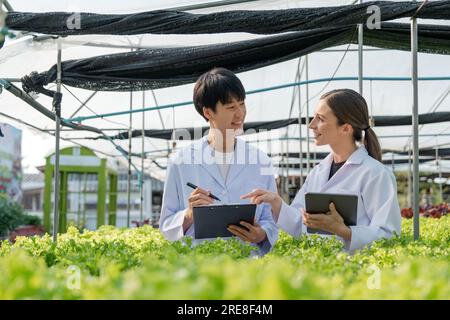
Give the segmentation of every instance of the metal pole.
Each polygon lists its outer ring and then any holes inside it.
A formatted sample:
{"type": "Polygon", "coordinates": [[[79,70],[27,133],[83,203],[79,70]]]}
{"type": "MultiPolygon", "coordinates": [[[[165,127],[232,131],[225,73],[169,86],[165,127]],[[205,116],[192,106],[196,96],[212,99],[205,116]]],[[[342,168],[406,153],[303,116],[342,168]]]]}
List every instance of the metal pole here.
{"type": "Polygon", "coordinates": [[[307,142],[306,146],[307,150],[306,151],[307,163],[307,167],[306,171],[307,175],[309,175],[310,167],[310,147],[309,143],[310,139],[309,124],[309,76],[309,70],[308,55],[306,55],[305,60],[305,75],[307,84],[306,85],[306,123],[305,121],[306,127],[306,138],[307,138],[306,142],[307,142]]]}
{"type": "MultiPolygon", "coordinates": [[[[272,153],[271,142],[272,141],[271,138],[272,133],[270,130],[270,138],[268,140],[268,146],[267,144],[268,150],[267,148],[268,152],[267,153],[271,156],[269,157],[273,157],[272,153]]],[[[275,172],[272,173],[275,175],[275,172]]]]}
{"type": "MultiPolygon", "coordinates": [[[[164,122],[162,118],[161,110],[159,108],[158,111],[158,115],[163,129],[166,129],[164,122]]],[[[153,98],[155,106],[157,106],[159,105],[155,94],[153,89],[151,91],[153,98]]],[[[171,145],[169,140],[167,140],[167,150],[170,150],[167,152],[170,152],[171,145]]],[[[144,106],[143,108],[145,108],[144,106]]]]}
{"type": "MultiPolygon", "coordinates": [[[[59,173],[60,151],[60,121],[61,113],[60,106],[55,106],[55,120],[56,124],[55,133],[55,154],[54,177],[54,212],[53,235],[53,242],[56,243],[57,241],[57,235],[59,227],[59,194],[60,190],[59,181],[59,173]]],[[[60,93],[61,91],[61,78],[62,74],[61,69],[61,38],[58,37],[57,44],[57,77],[56,81],[57,85],[57,92],[60,93]]]]}
{"type": "Polygon", "coordinates": [[[370,116],[372,119],[373,115],[373,89],[372,87],[373,83],[371,79],[370,84],[370,116]]]}
{"type": "MultiPolygon", "coordinates": [[[[289,199],[289,141],[288,139],[285,140],[286,146],[286,155],[287,153],[286,160],[286,189],[287,199],[289,199]]],[[[287,138],[287,134],[284,136],[287,138]]]]}
{"type": "Polygon", "coordinates": [[[250,2],[259,1],[257,0],[223,0],[221,1],[215,1],[211,3],[204,3],[175,7],[164,9],[166,10],[187,11],[197,10],[201,9],[210,8],[214,8],[222,6],[227,6],[233,4],[237,4],[250,2]]]}
{"type": "Polygon", "coordinates": [[[407,205],[408,207],[412,207],[412,192],[411,194],[412,186],[412,169],[411,145],[409,142],[408,147],[408,198],[407,205]]]}
{"type": "MultiPolygon", "coordinates": [[[[363,24],[359,24],[358,27],[358,80],[359,92],[362,96],[363,94],[363,24]]],[[[363,3],[363,0],[359,0],[359,4],[363,3]]]]}
{"type": "MultiPolygon", "coordinates": [[[[303,184],[303,152],[302,131],[302,127],[301,129],[302,123],[302,114],[301,93],[301,88],[302,87],[298,86],[298,98],[299,114],[298,118],[299,128],[299,149],[300,169],[300,178],[299,183],[300,183],[299,187],[300,189],[303,184]]],[[[300,70],[298,69],[297,74],[296,81],[300,81],[301,79],[301,75],[300,70]]],[[[299,61],[298,68],[299,68],[300,68],[300,63],[299,61]]]]}
{"type": "Polygon", "coordinates": [[[438,139],[436,135],[436,149],[435,147],[436,153],[436,165],[438,170],[439,182],[439,187],[440,197],[441,201],[443,201],[443,197],[442,180],[442,176],[441,163],[439,155],[439,152],[438,139]]]}
{"type": "MultiPolygon", "coordinates": [[[[172,129],[174,132],[175,128],[175,124],[176,126],[175,119],[175,107],[173,107],[172,110],[172,117],[173,115],[172,124],[172,129]]],[[[171,149],[169,149],[169,151],[167,155],[167,159],[169,159],[170,153],[174,151],[174,148],[175,140],[171,140],[171,149]]]]}
{"type": "Polygon", "coordinates": [[[96,95],[98,91],[94,91],[81,105],[70,117],[71,118],[73,118],[87,103],[96,95]]]}
{"type": "MultiPolygon", "coordinates": [[[[144,141],[145,135],[145,112],[143,112],[142,115],[142,143],[141,166],[140,185],[140,189],[141,195],[140,200],[140,226],[142,226],[143,222],[143,216],[144,196],[144,183],[143,185],[144,179],[144,160],[145,154],[144,149],[144,145],[145,139],[144,141]]],[[[143,94],[142,99],[142,103],[143,109],[145,106],[145,90],[141,93],[143,94]]]]}
{"type": "Polygon", "coordinates": [[[268,144],[268,154],[272,156],[271,157],[273,156],[271,151],[272,151],[271,145],[272,139],[270,138],[267,140],[268,144]]]}
{"type": "Polygon", "coordinates": [[[281,175],[280,186],[282,195],[285,200],[286,200],[285,195],[286,194],[285,189],[285,166],[285,158],[284,143],[282,139],[280,139],[280,143],[281,155],[282,155],[281,160],[281,175]]]}
{"type": "MultiPolygon", "coordinates": [[[[129,139],[128,152],[129,150],[128,159],[128,170],[127,189],[127,228],[131,227],[130,226],[130,217],[131,195],[131,164],[132,142],[132,113],[130,112],[129,123],[129,129],[128,131],[129,135],[129,139]]],[[[133,93],[131,90],[130,95],[130,111],[133,111],[132,110],[133,98],[133,93]]]]}
{"type": "Polygon", "coordinates": [[[9,12],[13,12],[14,10],[10,4],[9,4],[8,0],[3,0],[3,4],[8,11],[9,12]]]}
{"type": "Polygon", "coordinates": [[[418,34],[417,19],[413,16],[411,23],[411,42],[412,64],[412,76],[413,98],[412,118],[413,120],[412,124],[413,128],[413,158],[414,156],[413,165],[413,201],[414,209],[413,207],[414,225],[414,239],[418,240],[420,235],[419,224],[419,182],[418,141],[418,127],[419,123],[418,114],[418,43],[418,34]]]}
{"type": "Polygon", "coordinates": [[[442,202],[444,201],[443,197],[442,176],[442,174],[441,159],[439,156],[439,181],[440,197],[442,202]]]}
{"type": "Polygon", "coordinates": [[[394,158],[394,154],[392,151],[391,155],[392,167],[393,174],[395,171],[395,163],[394,158]]]}

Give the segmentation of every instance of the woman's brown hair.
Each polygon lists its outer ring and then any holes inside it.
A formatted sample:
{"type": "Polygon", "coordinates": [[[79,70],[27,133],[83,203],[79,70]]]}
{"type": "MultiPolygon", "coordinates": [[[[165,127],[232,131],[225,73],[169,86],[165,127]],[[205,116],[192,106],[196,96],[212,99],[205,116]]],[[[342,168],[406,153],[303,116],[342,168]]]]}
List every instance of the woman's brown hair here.
{"type": "Polygon", "coordinates": [[[353,127],[354,132],[353,136],[356,141],[363,142],[370,156],[381,162],[381,148],[377,137],[370,124],[367,102],[360,94],[353,90],[349,89],[336,89],[322,95],[320,99],[325,101],[332,110],[338,120],[338,124],[341,125],[348,123],[353,127]],[[363,140],[363,131],[365,132],[364,139],[364,143],[363,140]]]}

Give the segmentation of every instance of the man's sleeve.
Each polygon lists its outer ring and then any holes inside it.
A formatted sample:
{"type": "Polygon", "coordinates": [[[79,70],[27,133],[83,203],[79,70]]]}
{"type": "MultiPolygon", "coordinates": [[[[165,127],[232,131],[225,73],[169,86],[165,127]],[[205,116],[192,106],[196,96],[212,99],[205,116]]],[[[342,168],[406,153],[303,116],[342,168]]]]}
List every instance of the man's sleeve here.
{"type": "Polygon", "coordinates": [[[184,236],[183,227],[184,218],[187,208],[181,207],[182,191],[179,172],[179,166],[170,161],[167,168],[166,176],[166,180],[163,193],[162,205],[159,226],[161,232],[168,241],[175,241],[180,239],[184,236]]]}

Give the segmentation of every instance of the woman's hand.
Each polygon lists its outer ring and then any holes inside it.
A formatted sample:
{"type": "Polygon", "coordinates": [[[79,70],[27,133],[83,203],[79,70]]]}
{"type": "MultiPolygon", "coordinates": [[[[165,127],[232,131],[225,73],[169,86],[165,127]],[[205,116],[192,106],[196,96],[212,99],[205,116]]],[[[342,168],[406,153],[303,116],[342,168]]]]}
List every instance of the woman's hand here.
{"type": "Polygon", "coordinates": [[[351,241],[351,229],[344,224],[344,221],[340,214],[337,211],[334,204],[330,203],[329,207],[330,211],[326,213],[320,214],[312,214],[308,213],[302,208],[303,219],[303,223],[306,227],[317,229],[331,233],[341,237],[346,240],[351,241]]]}
{"type": "Polygon", "coordinates": [[[244,221],[241,221],[240,224],[248,229],[248,231],[245,229],[241,227],[234,225],[232,225],[228,226],[228,231],[229,231],[234,235],[240,238],[241,240],[257,244],[263,241],[267,238],[266,233],[256,221],[255,221],[253,225],[244,221]]]}
{"type": "Polygon", "coordinates": [[[282,201],[281,197],[276,193],[267,190],[259,189],[253,189],[250,193],[243,195],[239,198],[246,199],[250,198],[251,203],[259,205],[262,203],[266,203],[270,204],[272,208],[272,212],[275,222],[278,221],[278,217],[280,212],[282,201]]]}

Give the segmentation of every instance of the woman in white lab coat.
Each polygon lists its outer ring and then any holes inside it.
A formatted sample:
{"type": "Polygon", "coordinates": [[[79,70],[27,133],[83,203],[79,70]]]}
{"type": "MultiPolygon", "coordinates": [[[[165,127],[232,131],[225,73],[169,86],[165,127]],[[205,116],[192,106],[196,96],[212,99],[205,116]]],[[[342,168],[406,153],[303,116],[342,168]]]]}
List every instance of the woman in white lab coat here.
{"type": "Polygon", "coordinates": [[[286,204],[277,193],[260,189],[256,189],[241,198],[251,198],[253,203],[271,203],[273,217],[279,227],[293,236],[298,236],[307,232],[306,227],[319,229],[335,235],[344,242],[346,249],[352,252],[365,246],[380,238],[390,238],[395,233],[400,234],[401,222],[400,210],[397,199],[397,192],[395,176],[381,163],[381,149],[375,133],[370,127],[367,103],[363,97],[355,91],[348,89],[339,89],[327,93],[322,96],[316,108],[314,116],[309,127],[313,132],[316,146],[329,145],[332,151],[326,158],[313,168],[291,205],[286,204]],[[341,216],[336,210],[333,204],[329,205],[330,212],[322,214],[310,214],[305,211],[305,195],[309,192],[352,194],[358,195],[357,226],[346,226],[341,216]]]}

